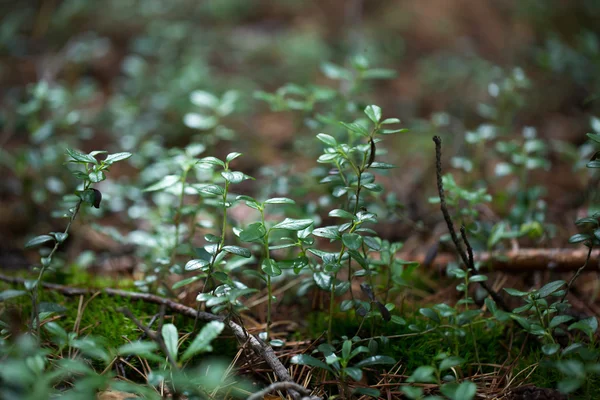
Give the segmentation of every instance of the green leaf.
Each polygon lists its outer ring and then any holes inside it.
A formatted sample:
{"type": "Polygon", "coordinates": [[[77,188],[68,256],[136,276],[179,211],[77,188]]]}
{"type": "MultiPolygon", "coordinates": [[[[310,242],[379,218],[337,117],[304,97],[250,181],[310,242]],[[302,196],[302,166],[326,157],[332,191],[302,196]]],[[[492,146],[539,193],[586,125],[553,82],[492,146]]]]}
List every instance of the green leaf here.
{"type": "Polygon", "coordinates": [[[97,183],[102,181],[106,179],[106,176],[104,172],[102,171],[91,171],[88,176],[90,181],[93,183],[97,183]]]}
{"type": "Polygon", "coordinates": [[[230,152],[226,157],[226,162],[229,163],[233,160],[241,156],[242,154],[243,153],[235,152],[230,152]]]}
{"type": "Polygon", "coordinates": [[[591,239],[591,236],[587,234],[575,234],[569,238],[569,243],[574,244],[583,242],[587,241],[591,239]]]}
{"type": "Polygon", "coordinates": [[[362,371],[358,368],[352,367],[348,367],[343,369],[343,371],[355,381],[357,381],[357,382],[361,380],[363,375],[362,371]]]}
{"type": "Polygon", "coordinates": [[[420,313],[426,317],[438,323],[440,323],[440,319],[439,316],[433,309],[429,308],[422,308],[420,309],[419,310],[419,314],[420,313]]]}
{"type": "Polygon", "coordinates": [[[216,117],[199,113],[186,113],[184,117],[183,121],[185,125],[192,129],[207,130],[214,128],[218,124],[218,120],[216,117]]]}
{"type": "Polygon", "coordinates": [[[312,233],[314,236],[321,237],[334,240],[340,238],[340,234],[338,228],[338,226],[329,226],[327,227],[323,227],[314,229],[312,233]]]}
{"type": "Polygon", "coordinates": [[[246,242],[252,242],[263,238],[266,234],[266,230],[264,226],[260,222],[256,222],[251,224],[245,229],[241,232],[239,236],[241,241],[246,242]]]}
{"type": "Polygon", "coordinates": [[[22,290],[21,290],[8,289],[1,292],[0,293],[0,302],[2,302],[9,299],[21,296],[27,294],[27,292],[22,290]]]}
{"type": "Polygon", "coordinates": [[[342,346],[342,359],[347,361],[349,359],[352,348],[352,341],[348,340],[345,340],[342,346]]]}
{"type": "Polygon", "coordinates": [[[295,201],[291,199],[283,197],[278,197],[280,198],[272,198],[268,199],[263,203],[266,204],[295,204],[295,201]]]}
{"type": "Polygon", "coordinates": [[[521,297],[525,296],[529,294],[529,292],[524,292],[511,288],[504,288],[504,289],[508,294],[512,296],[521,297]]]}
{"type": "Polygon", "coordinates": [[[363,136],[369,136],[370,133],[368,129],[363,125],[357,122],[349,123],[340,122],[340,124],[350,131],[357,133],[363,136]]]}
{"type": "Polygon", "coordinates": [[[119,347],[117,351],[119,355],[146,355],[155,351],[159,347],[155,342],[143,341],[133,341],[135,342],[128,343],[119,347]]]}
{"type": "Polygon", "coordinates": [[[170,288],[174,290],[192,283],[197,281],[203,278],[203,276],[198,275],[185,279],[184,279],[175,283],[175,284],[170,288]]]}
{"type": "Polygon", "coordinates": [[[587,133],[587,137],[593,141],[600,143],[600,134],[596,133],[587,133]]]}
{"type": "Polygon", "coordinates": [[[199,160],[198,163],[201,167],[205,165],[208,166],[220,166],[224,168],[225,168],[225,163],[221,160],[215,157],[209,156],[210,157],[205,157],[199,160]]]}
{"type": "Polygon", "coordinates": [[[455,383],[448,383],[441,386],[440,390],[444,395],[452,400],[472,400],[476,394],[477,388],[473,382],[465,381],[459,384],[455,383]]]}
{"type": "Polygon", "coordinates": [[[549,325],[550,328],[554,328],[573,319],[573,317],[572,316],[564,315],[560,315],[552,318],[549,325]]]}
{"type": "Polygon", "coordinates": [[[110,165],[116,162],[124,160],[130,158],[132,155],[132,153],[126,152],[119,152],[121,153],[116,153],[108,155],[104,161],[106,164],[110,165]]]}
{"type": "Polygon", "coordinates": [[[470,283],[486,281],[488,280],[488,277],[484,275],[474,275],[468,278],[470,283]]]}
{"type": "Polygon", "coordinates": [[[264,259],[262,263],[261,268],[264,273],[272,277],[278,276],[282,274],[282,273],[281,269],[277,266],[277,262],[271,259],[264,259]]]}
{"type": "Polygon", "coordinates": [[[414,383],[412,382],[421,383],[435,383],[436,381],[434,374],[435,370],[432,366],[421,366],[417,368],[407,380],[407,382],[414,383]]]}
{"type": "Polygon", "coordinates": [[[372,162],[369,168],[378,169],[391,169],[396,168],[396,166],[392,164],[381,162],[372,162]]]}
{"type": "Polygon", "coordinates": [[[320,141],[328,145],[328,146],[335,147],[337,146],[337,142],[333,136],[327,134],[321,133],[320,133],[315,136],[320,140],[320,141]]]}
{"type": "Polygon", "coordinates": [[[224,251],[237,255],[247,258],[251,257],[251,251],[247,249],[242,247],[230,245],[229,246],[225,246],[221,249],[224,251]]]}
{"type": "Polygon", "coordinates": [[[396,361],[392,358],[388,356],[387,356],[375,355],[377,356],[372,356],[365,359],[355,364],[355,366],[361,368],[366,366],[379,365],[392,365],[396,364],[396,361]]]}
{"type": "Polygon", "coordinates": [[[554,354],[560,350],[560,345],[555,343],[551,344],[547,344],[543,346],[542,347],[542,351],[544,354],[549,356],[554,354]]]}
{"type": "Polygon", "coordinates": [[[35,237],[30,240],[25,244],[25,248],[29,248],[37,246],[50,241],[55,241],[55,238],[49,235],[40,235],[36,237],[35,237]]]}
{"type": "Polygon", "coordinates": [[[175,361],[177,360],[178,340],[178,332],[176,327],[172,324],[164,324],[162,328],[162,335],[164,343],[167,349],[171,356],[175,361]]]}
{"type": "Polygon", "coordinates": [[[224,188],[218,185],[214,184],[205,184],[207,185],[197,186],[196,189],[197,189],[199,193],[203,194],[219,196],[222,196],[225,192],[224,188]]]}
{"type": "Polygon", "coordinates": [[[191,271],[201,269],[208,266],[210,263],[209,261],[202,259],[194,259],[187,262],[184,268],[187,271],[191,271]]]}
{"type": "Polygon", "coordinates": [[[364,111],[371,121],[372,121],[376,124],[380,121],[382,116],[382,112],[381,108],[376,105],[370,105],[366,107],[364,111]]]}
{"type": "Polygon", "coordinates": [[[363,240],[362,236],[358,234],[354,233],[344,233],[342,236],[342,241],[346,247],[347,247],[352,250],[357,250],[361,248],[363,240]]]}
{"type": "Polygon", "coordinates": [[[190,358],[199,353],[212,351],[212,347],[210,344],[223,330],[225,326],[223,322],[219,321],[212,321],[205,325],[190,345],[181,358],[181,361],[185,361],[190,358]]]}
{"type": "Polygon", "coordinates": [[[227,181],[233,184],[237,184],[249,179],[255,179],[241,172],[237,171],[221,171],[221,176],[227,181]]]}
{"type": "Polygon", "coordinates": [[[441,361],[439,368],[440,371],[444,371],[453,367],[461,365],[465,362],[465,360],[459,357],[454,356],[450,356],[441,361]]]}
{"type": "Polygon", "coordinates": [[[328,365],[321,361],[309,355],[304,354],[300,354],[292,357],[290,361],[293,364],[305,365],[319,368],[324,369],[333,373],[333,371],[328,365]]]}
{"type": "Polygon", "coordinates": [[[331,217],[345,218],[346,219],[355,220],[356,216],[353,214],[345,210],[341,209],[335,209],[330,211],[328,215],[331,217]]]}
{"type": "Polygon", "coordinates": [[[404,395],[410,399],[421,399],[423,396],[423,389],[419,387],[411,386],[406,386],[406,385],[401,387],[401,391],[404,395]]]}
{"type": "Polygon", "coordinates": [[[285,220],[279,223],[272,227],[272,229],[285,229],[289,230],[298,231],[306,228],[313,223],[313,219],[296,219],[286,218],[285,220]]]}
{"type": "Polygon", "coordinates": [[[317,272],[313,274],[313,278],[317,286],[321,289],[325,291],[330,291],[331,289],[331,283],[332,277],[325,273],[321,272],[317,272]]]}
{"type": "Polygon", "coordinates": [[[562,280],[558,280],[549,283],[545,285],[537,291],[537,295],[538,294],[540,298],[544,298],[555,292],[561,288],[566,282],[562,280]]]}
{"type": "Polygon", "coordinates": [[[92,156],[87,154],[81,153],[77,151],[67,148],[66,151],[68,156],[72,158],[71,162],[86,163],[98,164],[98,162],[95,157],[92,156]]]}
{"type": "Polygon", "coordinates": [[[158,191],[163,190],[172,186],[176,183],[180,181],[180,177],[176,175],[168,175],[164,177],[161,180],[146,188],[143,190],[146,192],[158,191]]]}

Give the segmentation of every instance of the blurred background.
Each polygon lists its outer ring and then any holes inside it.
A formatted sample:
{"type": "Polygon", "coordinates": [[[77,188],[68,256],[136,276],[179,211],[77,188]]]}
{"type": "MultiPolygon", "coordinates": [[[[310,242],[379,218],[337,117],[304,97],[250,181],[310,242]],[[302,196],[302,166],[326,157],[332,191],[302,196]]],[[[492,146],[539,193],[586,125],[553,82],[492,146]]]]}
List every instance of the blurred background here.
{"type": "MultiPolygon", "coordinates": [[[[143,194],[125,186],[133,181],[141,189],[168,173],[170,166],[162,161],[170,149],[200,142],[208,154],[222,157],[231,150],[245,153],[237,168],[268,183],[261,190],[281,194],[300,188],[293,176],[308,171],[317,178],[327,172],[315,168],[320,145],[313,137],[318,132],[334,133],[328,122],[333,119],[351,122],[367,104],[381,105],[385,117],[398,117],[409,132],[387,139],[384,160],[400,166],[383,180],[389,192],[385,202],[395,218],[407,224],[391,223],[387,235],[403,239],[438,209],[426,202],[435,192],[431,135],[443,135],[448,162],[474,185],[485,184],[492,193],[507,186],[491,148],[468,146],[495,136],[544,139],[546,164],[541,165],[529,182],[545,182],[550,220],[570,231],[574,215],[584,201],[575,195],[586,188],[588,171],[572,172],[585,165],[585,133],[600,127],[593,117],[599,115],[600,73],[600,2],[593,0],[316,0],[103,0],[0,0],[0,229],[2,264],[16,266],[23,263],[19,252],[25,236],[42,232],[50,224],[59,199],[74,191],[73,180],[62,163],[66,145],[85,151],[101,149],[136,153],[128,165],[115,167],[102,189],[109,201],[101,212],[110,223],[133,221],[147,211],[139,200],[143,194]]],[[[499,214],[510,210],[496,203],[499,214]]]]}

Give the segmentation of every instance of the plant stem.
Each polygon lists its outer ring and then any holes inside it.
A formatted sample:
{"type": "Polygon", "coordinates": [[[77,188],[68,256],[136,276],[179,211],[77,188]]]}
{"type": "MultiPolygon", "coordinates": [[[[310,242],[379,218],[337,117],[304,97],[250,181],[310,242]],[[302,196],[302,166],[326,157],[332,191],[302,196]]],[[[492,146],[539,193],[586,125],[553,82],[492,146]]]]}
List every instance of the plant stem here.
{"type": "MultiPolygon", "coordinates": [[[[266,330],[267,336],[266,340],[267,342],[270,338],[271,317],[272,305],[272,293],[271,276],[267,272],[266,276],[267,284],[267,317],[266,330]]],[[[266,232],[263,242],[265,256],[265,260],[270,263],[269,239],[269,231],[266,232]]],[[[261,217],[261,221],[264,228],[265,226],[265,222],[264,209],[261,208],[260,210],[261,217]]]]}
{"type": "MultiPolygon", "coordinates": [[[[32,306],[31,329],[36,329],[38,343],[40,340],[40,335],[39,306],[38,302],[39,296],[39,289],[40,283],[47,268],[50,264],[55,253],[62,242],[55,240],[55,245],[49,254],[46,258],[48,261],[42,264],[37,278],[35,281],[31,290],[32,306]]],[[[80,209],[83,200],[80,199],[74,208],[68,223],[63,233],[64,235],[68,235],[68,232],[80,209]]],[[[87,190],[91,184],[90,182],[86,182],[84,185],[83,191],[87,190]]]]}
{"type": "Polygon", "coordinates": [[[185,183],[187,179],[187,176],[189,169],[184,169],[181,179],[181,185],[182,183],[181,191],[179,195],[179,200],[178,207],[176,211],[174,223],[175,225],[175,242],[171,251],[170,260],[171,265],[173,263],[176,256],[178,245],[179,247],[180,226],[182,210],[184,202],[185,192],[185,183]]]}

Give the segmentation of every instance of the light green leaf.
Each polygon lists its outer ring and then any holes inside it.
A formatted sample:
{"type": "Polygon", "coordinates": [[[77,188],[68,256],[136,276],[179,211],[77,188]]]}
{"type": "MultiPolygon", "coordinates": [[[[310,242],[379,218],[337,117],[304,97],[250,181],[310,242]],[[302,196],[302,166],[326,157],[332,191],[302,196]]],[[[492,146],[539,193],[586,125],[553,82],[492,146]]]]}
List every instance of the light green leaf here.
{"type": "Polygon", "coordinates": [[[320,140],[320,141],[332,147],[333,147],[337,146],[337,142],[333,136],[327,134],[321,133],[320,133],[315,136],[320,140]]]}
{"type": "Polygon", "coordinates": [[[272,229],[285,229],[289,230],[298,231],[306,228],[313,223],[313,219],[296,219],[286,218],[285,220],[279,223],[272,227],[272,229]]]}
{"type": "Polygon", "coordinates": [[[180,181],[180,177],[176,175],[168,175],[164,177],[161,180],[146,188],[143,190],[146,192],[158,191],[163,190],[172,186],[176,183],[180,181]]]}
{"type": "Polygon", "coordinates": [[[8,289],[1,292],[0,293],[0,302],[2,302],[9,299],[21,296],[27,294],[27,292],[22,290],[21,290],[8,289]]]}
{"type": "Polygon", "coordinates": [[[162,336],[166,347],[171,356],[175,361],[177,360],[178,340],[178,332],[176,327],[172,324],[165,324],[162,328],[162,336]]]}
{"type": "Polygon", "coordinates": [[[364,111],[371,121],[372,121],[376,124],[381,120],[382,112],[381,108],[376,105],[370,105],[366,107],[364,111]]]}
{"type": "Polygon", "coordinates": [[[212,351],[211,341],[215,339],[223,330],[225,326],[223,322],[219,321],[212,321],[205,325],[201,330],[187,350],[186,350],[181,358],[182,361],[185,361],[197,354],[203,352],[207,352],[212,351]]]}
{"type": "Polygon", "coordinates": [[[295,201],[291,199],[283,197],[279,197],[277,198],[272,198],[268,199],[263,203],[266,204],[295,204],[295,201]]]}
{"type": "Polygon", "coordinates": [[[105,163],[110,165],[116,162],[124,160],[130,158],[132,155],[132,153],[126,152],[119,152],[121,153],[116,153],[108,155],[104,161],[105,163]]]}

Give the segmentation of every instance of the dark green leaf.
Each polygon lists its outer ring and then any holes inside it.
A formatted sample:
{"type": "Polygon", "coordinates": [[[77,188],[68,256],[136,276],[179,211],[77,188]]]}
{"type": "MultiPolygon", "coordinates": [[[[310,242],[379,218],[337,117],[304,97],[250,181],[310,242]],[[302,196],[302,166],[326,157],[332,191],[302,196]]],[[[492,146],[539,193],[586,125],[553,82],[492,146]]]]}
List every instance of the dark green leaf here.
{"type": "Polygon", "coordinates": [[[358,234],[354,233],[344,233],[342,236],[342,241],[346,247],[347,247],[352,250],[357,250],[361,248],[362,244],[362,236],[358,234]]]}
{"type": "Polygon", "coordinates": [[[275,277],[281,275],[282,273],[281,269],[280,269],[275,261],[271,259],[265,259],[262,263],[261,268],[264,273],[272,277],[275,277]]]}
{"type": "Polygon", "coordinates": [[[263,238],[266,234],[266,230],[264,226],[260,222],[256,222],[251,224],[245,229],[240,233],[240,240],[246,242],[252,242],[263,238]]]}
{"type": "Polygon", "coordinates": [[[98,162],[95,157],[92,156],[87,154],[81,153],[77,151],[67,148],[66,151],[68,155],[72,158],[71,162],[86,163],[98,164],[98,162]]]}
{"type": "Polygon", "coordinates": [[[333,373],[333,371],[328,365],[321,361],[309,355],[304,354],[300,354],[292,357],[290,361],[293,364],[306,365],[319,368],[324,369],[333,373]]]}
{"type": "Polygon", "coordinates": [[[55,241],[55,238],[49,235],[40,235],[36,237],[35,237],[30,240],[25,244],[25,248],[29,248],[37,246],[50,241],[55,241]]]}

